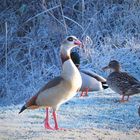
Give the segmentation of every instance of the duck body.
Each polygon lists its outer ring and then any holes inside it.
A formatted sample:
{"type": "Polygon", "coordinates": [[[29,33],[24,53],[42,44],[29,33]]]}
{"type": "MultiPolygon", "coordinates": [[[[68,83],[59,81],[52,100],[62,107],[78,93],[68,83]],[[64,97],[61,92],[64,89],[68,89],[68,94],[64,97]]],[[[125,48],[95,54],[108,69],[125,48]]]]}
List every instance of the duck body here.
{"type": "Polygon", "coordinates": [[[103,70],[109,69],[113,70],[112,71],[111,75],[110,73],[107,79],[107,83],[110,88],[117,93],[120,93],[118,94],[122,95],[122,99],[119,101],[122,102],[128,101],[129,97],[129,96],[140,93],[140,81],[135,78],[127,73],[126,72],[122,72],[120,69],[120,65],[118,61],[114,60],[113,60],[109,62],[108,66],[104,67],[103,70]],[[127,96],[127,98],[125,101],[124,97],[127,96]]]}
{"type": "Polygon", "coordinates": [[[140,83],[137,79],[132,76],[131,76],[125,72],[114,72],[110,74],[107,79],[107,83],[111,89],[120,94],[121,95],[125,95],[125,96],[127,95],[128,96],[140,93],[140,83]]]}

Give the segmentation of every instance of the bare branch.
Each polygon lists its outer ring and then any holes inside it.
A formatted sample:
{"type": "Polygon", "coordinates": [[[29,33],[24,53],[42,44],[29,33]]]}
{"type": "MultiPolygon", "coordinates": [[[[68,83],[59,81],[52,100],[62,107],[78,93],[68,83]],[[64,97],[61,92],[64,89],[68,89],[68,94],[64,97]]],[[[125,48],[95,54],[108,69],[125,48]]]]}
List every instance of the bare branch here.
{"type": "Polygon", "coordinates": [[[7,44],[8,44],[7,39],[7,31],[8,33],[7,28],[7,22],[5,22],[5,78],[6,76],[5,80],[6,79],[5,83],[6,87],[6,94],[8,90],[7,87],[8,89],[8,78],[7,74],[8,70],[8,63],[7,65],[8,60],[7,57],[8,59],[7,53],[8,55],[7,49],[8,51],[7,44]]]}
{"type": "Polygon", "coordinates": [[[64,17],[64,13],[62,8],[62,4],[60,0],[59,0],[61,12],[62,14],[64,24],[66,33],[68,36],[68,32],[66,22],[64,17]]]}
{"type": "Polygon", "coordinates": [[[66,16],[63,17],[71,21],[76,24],[83,30],[85,28],[81,27],[83,26],[81,25],[77,22],[70,18],[66,16]]]}
{"type": "Polygon", "coordinates": [[[57,8],[61,6],[59,5],[56,6],[51,8],[44,11],[40,13],[39,13],[36,15],[30,18],[26,21],[22,24],[24,24],[37,17],[45,13],[57,8]]]}

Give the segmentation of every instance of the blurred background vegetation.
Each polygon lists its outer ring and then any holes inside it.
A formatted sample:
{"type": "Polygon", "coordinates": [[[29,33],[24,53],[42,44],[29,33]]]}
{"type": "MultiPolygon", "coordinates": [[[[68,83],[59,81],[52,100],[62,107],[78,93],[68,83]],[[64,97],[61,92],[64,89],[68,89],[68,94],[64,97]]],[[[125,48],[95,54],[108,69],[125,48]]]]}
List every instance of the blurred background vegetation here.
{"type": "Polygon", "coordinates": [[[59,55],[59,51],[61,42],[67,35],[74,35],[81,39],[84,42],[85,46],[84,50],[79,51],[81,58],[81,68],[89,68],[105,77],[107,73],[104,74],[101,69],[105,65],[112,59],[116,59],[122,63],[122,69],[132,74],[140,79],[140,0],[11,0],[0,0],[0,72],[0,105],[8,102],[16,104],[28,98],[37,92],[40,87],[50,79],[59,74],[61,69],[61,63],[59,55]]]}

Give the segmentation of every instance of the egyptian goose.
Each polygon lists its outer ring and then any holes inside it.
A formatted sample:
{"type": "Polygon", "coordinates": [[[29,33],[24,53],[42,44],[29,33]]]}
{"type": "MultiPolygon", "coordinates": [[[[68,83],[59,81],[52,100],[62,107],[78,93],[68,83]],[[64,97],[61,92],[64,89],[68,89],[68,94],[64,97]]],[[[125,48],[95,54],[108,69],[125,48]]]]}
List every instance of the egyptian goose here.
{"type": "MultiPolygon", "coordinates": [[[[82,79],[82,85],[80,89],[80,91],[82,91],[80,96],[86,96],[88,95],[88,91],[98,91],[108,88],[108,86],[106,84],[106,79],[99,75],[91,71],[87,70],[80,70],[80,72],[82,79]]],[[[76,52],[71,52],[71,56],[72,60],[79,70],[80,61],[80,57],[78,53],[76,52]]]]}
{"type": "Polygon", "coordinates": [[[125,72],[121,72],[120,67],[120,65],[118,61],[114,60],[113,60],[109,62],[108,66],[104,67],[103,70],[111,69],[112,70],[112,74],[111,72],[110,74],[107,78],[107,83],[111,89],[118,93],[122,95],[122,100],[121,98],[120,102],[124,102],[129,100],[129,96],[132,95],[140,93],[140,81],[137,80],[137,79],[125,72]],[[125,96],[127,96],[127,99],[125,99],[125,96]]]}
{"type": "Polygon", "coordinates": [[[62,66],[62,72],[60,76],[53,79],[49,82],[42,88],[40,89],[38,93],[31,98],[21,109],[19,113],[23,112],[26,109],[35,109],[41,107],[46,107],[46,111],[45,128],[53,130],[60,130],[60,128],[58,126],[56,112],[60,106],[62,104],[69,100],[76,95],[76,91],[81,87],[82,83],[81,75],[80,75],[79,71],[71,59],[70,54],[71,49],[77,46],[81,46],[81,42],[74,36],[70,36],[64,40],[61,46],[60,53],[61,51],[61,57],[63,65],[62,66]],[[49,112],[48,110],[50,106],[53,110],[53,113],[52,113],[55,125],[54,128],[51,127],[49,123],[49,112]]]}

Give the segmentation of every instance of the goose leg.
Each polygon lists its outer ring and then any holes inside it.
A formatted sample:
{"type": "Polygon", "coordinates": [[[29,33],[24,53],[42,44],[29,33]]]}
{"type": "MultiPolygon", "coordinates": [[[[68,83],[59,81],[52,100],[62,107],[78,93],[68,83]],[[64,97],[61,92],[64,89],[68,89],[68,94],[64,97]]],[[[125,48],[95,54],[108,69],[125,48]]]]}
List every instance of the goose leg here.
{"type": "Polygon", "coordinates": [[[90,89],[86,88],[85,96],[88,96],[88,90],[90,89]]]}
{"type": "Polygon", "coordinates": [[[57,112],[53,111],[53,116],[55,125],[54,129],[57,130],[59,129],[58,126],[56,113],[57,112]]]}
{"type": "Polygon", "coordinates": [[[62,128],[60,128],[58,126],[57,117],[56,112],[57,111],[53,111],[54,124],[55,124],[54,130],[66,130],[62,128]]]}
{"type": "Polygon", "coordinates": [[[50,129],[53,130],[53,127],[52,129],[49,123],[49,110],[50,109],[46,108],[46,116],[44,125],[46,129],[50,129]]]}
{"type": "Polygon", "coordinates": [[[90,89],[86,88],[87,89],[83,90],[80,96],[81,97],[88,96],[88,90],[90,89]]]}
{"type": "Polygon", "coordinates": [[[80,97],[83,97],[84,96],[84,92],[83,89],[80,95],[80,97]]]}

